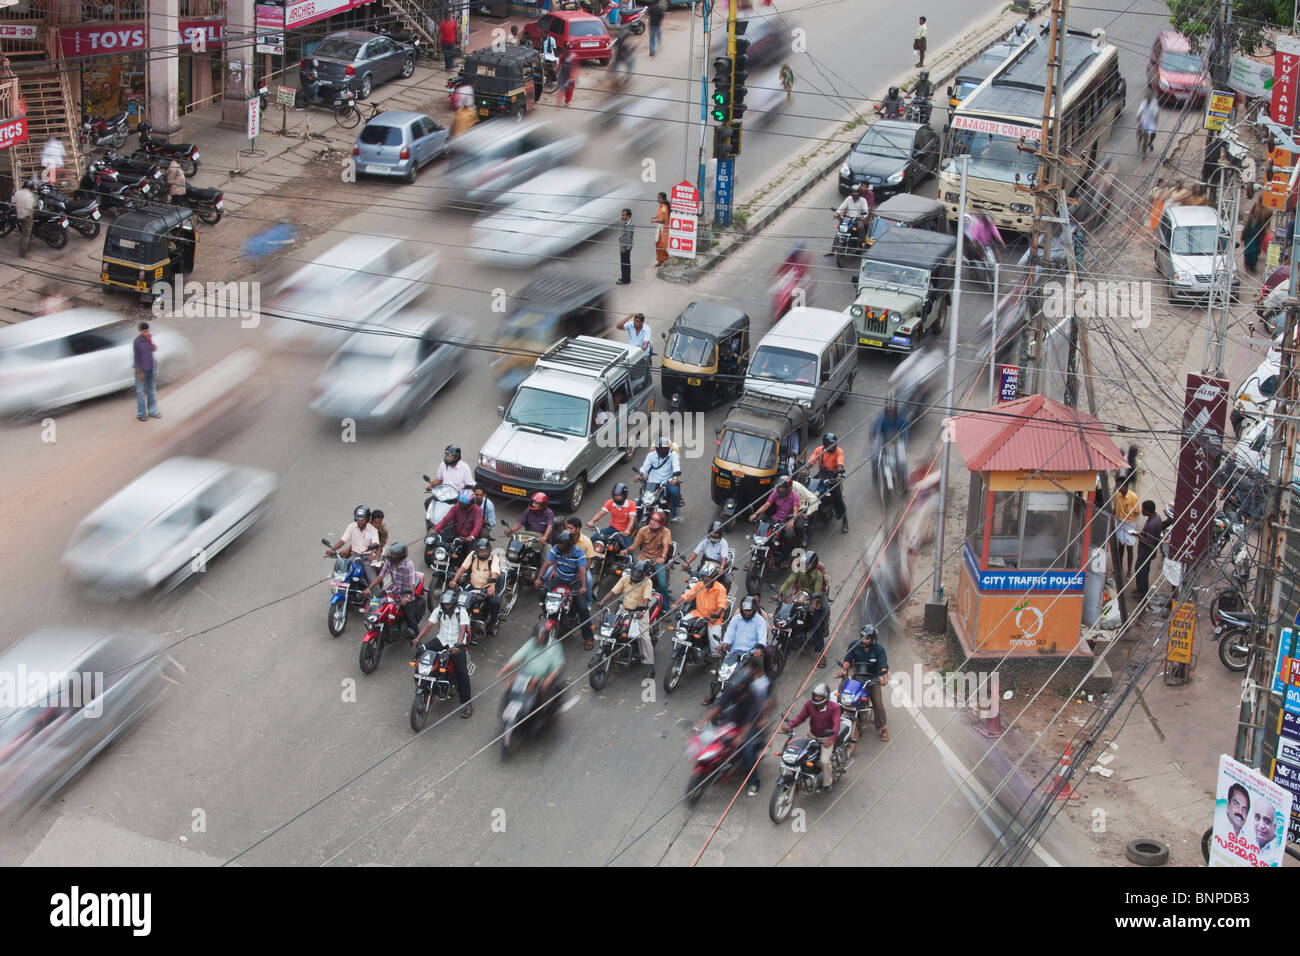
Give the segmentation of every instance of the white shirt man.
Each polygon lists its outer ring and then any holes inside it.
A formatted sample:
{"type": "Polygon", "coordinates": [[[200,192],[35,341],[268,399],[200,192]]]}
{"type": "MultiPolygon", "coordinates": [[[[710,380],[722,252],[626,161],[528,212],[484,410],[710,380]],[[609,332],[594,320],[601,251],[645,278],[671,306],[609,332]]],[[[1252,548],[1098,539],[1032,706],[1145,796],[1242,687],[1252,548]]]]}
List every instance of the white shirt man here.
{"type": "Polygon", "coordinates": [[[463,629],[469,628],[469,616],[463,607],[456,607],[450,614],[444,614],[441,605],[436,606],[430,617],[430,621],[436,629],[436,636],[444,648],[450,648],[460,642],[463,629]]]}
{"type": "Polygon", "coordinates": [[[444,462],[439,466],[434,484],[447,484],[454,488],[458,493],[467,486],[474,483],[473,471],[465,460],[461,459],[453,466],[449,466],[444,462]]]}
{"type": "Polygon", "coordinates": [[[357,522],[355,521],[348,525],[341,537],[342,546],[338,549],[341,554],[351,554],[356,555],[363,554],[379,546],[379,538],[378,531],[372,523],[368,522],[363,530],[359,528],[357,522]]]}
{"type": "Polygon", "coordinates": [[[859,217],[868,215],[870,209],[866,199],[858,192],[852,192],[842,202],[836,211],[842,216],[859,217]]]}

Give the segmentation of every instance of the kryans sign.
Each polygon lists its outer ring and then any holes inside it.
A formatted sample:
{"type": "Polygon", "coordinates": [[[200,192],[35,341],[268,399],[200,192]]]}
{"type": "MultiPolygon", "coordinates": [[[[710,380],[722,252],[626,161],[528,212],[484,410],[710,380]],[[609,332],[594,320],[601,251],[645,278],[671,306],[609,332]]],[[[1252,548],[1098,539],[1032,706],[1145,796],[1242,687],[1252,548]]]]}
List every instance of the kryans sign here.
{"type": "Polygon", "coordinates": [[[1270,108],[1270,118],[1285,130],[1293,129],[1296,118],[1296,97],[1297,91],[1296,80],[1297,66],[1300,61],[1300,39],[1288,36],[1277,36],[1274,66],[1274,80],[1270,108]]]}
{"type": "Polygon", "coordinates": [[[125,53],[146,49],[148,45],[148,31],[146,24],[119,24],[107,26],[85,26],[59,29],[60,49],[64,57],[83,57],[125,53]]]}

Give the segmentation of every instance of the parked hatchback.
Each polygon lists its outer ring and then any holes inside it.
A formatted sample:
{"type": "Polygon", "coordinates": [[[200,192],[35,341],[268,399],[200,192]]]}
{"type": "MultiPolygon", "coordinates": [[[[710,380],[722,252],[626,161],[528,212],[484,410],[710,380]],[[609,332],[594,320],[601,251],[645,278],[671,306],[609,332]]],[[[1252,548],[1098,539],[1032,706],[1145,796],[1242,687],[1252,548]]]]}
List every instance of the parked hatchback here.
{"type": "Polygon", "coordinates": [[[526,25],[523,30],[523,42],[538,49],[542,48],[544,35],[548,33],[554,38],[558,55],[572,50],[580,61],[596,60],[602,65],[608,64],[611,54],[610,38],[605,23],[598,17],[579,11],[556,11],[542,16],[526,25]]]}
{"type": "Polygon", "coordinates": [[[1157,269],[1169,282],[1170,298],[1209,295],[1217,262],[1231,274],[1231,285],[1234,290],[1240,283],[1235,261],[1231,233],[1222,229],[1215,209],[1205,206],[1173,206],[1165,209],[1158,226],[1155,259],[1157,269]]]}
{"type": "Polygon", "coordinates": [[[508,190],[536,177],[545,171],[566,166],[578,156],[587,140],[581,133],[566,133],[549,124],[524,122],[509,124],[481,124],[452,140],[443,177],[445,203],[454,206],[466,204],[480,206],[491,203],[508,190]]]}
{"type": "Polygon", "coordinates": [[[415,55],[414,48],[385,36],[360,30],[353,30],[330,34],[318,44],[311,56],[300,63],[300,77],[311,69],[315,69],[321,88],[351,89],[362,99],[367,98],[375,85],[397,78],[409,78],[414,71],[415,55]]]}
{"type": "Polygon", "coordinates": [[[898,193],[910,191],[935,172],[939,159],[939,137],[929,126],[912,122],[888,120],[875,122],[864,134],[839,170],[839,193],[846,196],[854,184],[870,186],[878,202],[898,193]]]}
{"type": "Polygon", "coordinates": [[[1152,48],[1148,63],[1147,76],[1149,86],[1156,91],[1159,98],[1176,102],[1199,102],[1204,100],[1209,88],[1209,77],[1203,57],[1193,52],[1187,38],[1175,30],[1165,30],[1159,34],[1152,48]]]}
{"type": "Polygon", "coordinates": [[[393,110],[383,112],[369,121],[359,135],[353,149],[358,173],[374,175],[403,177],[409,184],[415,182],[419,168],[446,154],[449,144],[449,129],[438,124],[429,116],[414,112],[393,110]]]}

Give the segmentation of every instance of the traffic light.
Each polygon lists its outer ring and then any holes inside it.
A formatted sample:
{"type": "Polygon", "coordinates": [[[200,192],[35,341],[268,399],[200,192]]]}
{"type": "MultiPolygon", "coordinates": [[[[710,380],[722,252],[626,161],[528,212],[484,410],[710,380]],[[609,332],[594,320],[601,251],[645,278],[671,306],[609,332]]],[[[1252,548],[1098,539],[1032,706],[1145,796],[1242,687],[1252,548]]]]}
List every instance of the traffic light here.
{"type": "Polygon", "coordinates": [[[714,141],[713,154],[715,159],[722,161],[733,158],[734,154],[732,148],[733,127],[724,123],[713,128],[714,141]]]}
{"type": "Polygon", "coordinates": [[[732,101],[732,120],[739,123],[744,113],[744,100],[746,92],[745,82],[747,78],[747,51],[751,41],[742,35],[748,25],[748,21],[741,20],[736,23],[735,53],[732,72],[732,85],[731,89],[732,101]]]}
{"type": "Polygon", "coordinates": [[[711,112],[712,118],[719,123],[729,122],[731,115],[731,106],[732,74],[733,62],[730,57],[720,56],[713,60],[713,79],[714,91],[712,95],[713,108],[711,112]]]}
{"type": "Polygon", "coordinates": [[[739,155],[741,151],[742,126],[738,123],[734,123],[729,126],[730,134],[730,143],[729,148],[730,156],[734,157],[739,155]]]}

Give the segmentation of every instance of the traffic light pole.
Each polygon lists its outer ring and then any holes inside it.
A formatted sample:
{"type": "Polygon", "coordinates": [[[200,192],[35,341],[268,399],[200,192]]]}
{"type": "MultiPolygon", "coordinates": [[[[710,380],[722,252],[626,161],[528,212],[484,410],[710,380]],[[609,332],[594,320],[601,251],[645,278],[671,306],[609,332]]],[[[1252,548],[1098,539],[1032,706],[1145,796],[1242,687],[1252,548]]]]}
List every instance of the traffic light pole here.
{"type": "MultiPolygon", "coordinates": [[[[708,135],[708,76],[706,66],[709,61],[712,0],[704,0],[702,11],[704,21],[703,36],[704,45],[701,60],[701,128],[698,151],[698,173],[697,186],[700,196],[701,216],[706,201],[705,196],[706,174],[704,154],[705,143],[708,135]]],[[[696,4],[692,3],[691,9],[692,21],[692,46],[693,48],[694,19],[696,4]]],[[[689,141],[687,136],[685,147],[689,149],[689,141]]],[[[694,55],[692,48],[690,57],[694,55]]]]}

